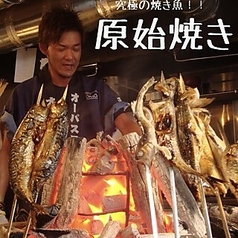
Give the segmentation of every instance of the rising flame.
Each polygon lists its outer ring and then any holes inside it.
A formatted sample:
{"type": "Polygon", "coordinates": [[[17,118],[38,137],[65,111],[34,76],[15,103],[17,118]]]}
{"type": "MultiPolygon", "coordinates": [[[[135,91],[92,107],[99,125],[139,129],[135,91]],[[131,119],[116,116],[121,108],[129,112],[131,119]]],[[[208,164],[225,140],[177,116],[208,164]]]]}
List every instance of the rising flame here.
{"type": "Polygon", "coordinates": [[[112,153],[108,152],[108,147],[95,146],[91,145],[86,148],[83,166],[83,175],[80,187],[80,197],[81,201],[80,203],[79,214],[75,219],[72,228],[85,229],[95,238],[100,235],[104,226],[111,220],[120,222],[121,227],[125,227],[128,222],[127,213],[132,207],[134,210],[134,203],[131,194],[129,193],[130,189],[128,183],[128,173],[125,159],[118,153],[112,153]],[[105,169],[106,173],[98,174],[96,169],[105,169]],[[99,160],[103,158],[103,162],[99,160]]]}
{"type": "MultiPolygon", "coordinates": [[[[134,200],[131,191],[131,186],[129,180],[129,174],[127,164],[125,159],[119,151],[116,151],[117,148],[113,148],[110,144],[106,146],[98,145],[94,146],[90,144],[86,148],[82,171],[83,175],[81,180],[79,196],[80,198],[78,214],[75,218],[70,228],[87,230],[89,234],[96,238],[100,235],[103,229],[108,222],[109,221],[119,221],[121,228],[124,228],[130,224],[135,224],[133,225],[139,229],[137,230],[143,229],[141,223],[140,217],[135,208],[134,200]],[[113,150],[113,153],[109,152],[113,150]]],[[[169,216],[165,215],[164,219],[168,232],[172,231],[171,219],[169,216]]],[[[56,184],[54,191],[54,193],[51,199],[52,205],[56,201],[58,188],[56,184]]],[[[59,163],[63,164],[63,155],[59,163]]],[[[56,180],[60,180],[60,176],[59,178],[56,180]]],[[[62,165],[60,169],[62,170],[62,165]]]]}

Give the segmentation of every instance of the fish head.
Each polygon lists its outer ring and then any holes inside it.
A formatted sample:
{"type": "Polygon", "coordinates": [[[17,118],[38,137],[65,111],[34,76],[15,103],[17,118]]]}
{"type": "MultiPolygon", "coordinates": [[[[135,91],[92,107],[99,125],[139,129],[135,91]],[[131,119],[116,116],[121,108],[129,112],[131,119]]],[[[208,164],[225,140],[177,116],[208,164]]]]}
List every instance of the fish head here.
{"type": "Polygon", "coordinates": [[[52,102],[54,103],[50,104],[50,111],[51,117],[59,118],[65,116],[67,113],[67,104],[65,100],[61,100],[57,102],[52,102]]]}
{"type": "Polygon", "coordinates": [[[232,144],[229,149],[227,153],[229,155],[234,156],[232,157],[237,157],[238,160],[238,143],[234,143],[236,144],[232,144]]]}
{"type": "Polygon", "coordinates": [[[166,97],[173,98],[177,90],[178,84],[178,78],[174,77],[170,77],[172,78],[164,79],[166,78],[161,78],[160,81],[158,81],[154,87],[154,89],[160,91],[162,93],[163,97],[166,97]]]}
{"type": "Polygon", "coordinates": [[[36,120],[40,122],[45,122],[45,121],[49,114],[49,108],[45,106],[43,106],[40,104],[35,104],[29,112],[33,114],[32,119],[33,117],[35,121],[36,120]]]}
{"type": "Polygon", "coordinates": [[[51,116],[54,117],[59,118],[65,116],[66,116],[67,112],[67,106],[66,99],[68,88],[68,84],[67,87],[66,87],[62,97],[56,102],[53,102],[50,106],[51,116]]]}

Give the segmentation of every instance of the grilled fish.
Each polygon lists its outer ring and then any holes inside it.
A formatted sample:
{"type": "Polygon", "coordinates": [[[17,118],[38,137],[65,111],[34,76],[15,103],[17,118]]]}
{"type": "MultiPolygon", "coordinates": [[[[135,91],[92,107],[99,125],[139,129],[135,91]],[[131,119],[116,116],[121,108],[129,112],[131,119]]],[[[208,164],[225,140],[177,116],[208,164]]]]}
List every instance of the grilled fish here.
{"type": "Polygon", "coordinates": [[[234,186],[236,190],[234,191],[235,193],[236,198],[238,198],[238,144],[236,143],[237,144],[232,144],[227,152],[226,156],[225,156],[227,168],[229,178],[232,184],[234,184],[234,186]]]}
{"type": "Polygon", "coordinates": [[[140,162],[144,163],[150,167],[151,165],[152,160],[157,150],[162,153],[165,158],[169,160],[171,159],[171,153],[167,147],[162,145],[159,145],[157,142],[155,130],[153,122],[152,122],[145,116],[144,101],[143,101],[145,94],[151,86],[153,86],[156,82],[155,78],[153,77],[152,77],[144,84],[139,93],[135,104],[134,110],[135,116],[142,126],[143,132],[143,134],[138,143],[137,148],[136,157],[140,162]]]}
{"type": "Polygon", "coordinates": [[[32,191],[29,186],[31,178],[32,170],[34,159],[34,153],[36,144],[43,138],[45,127],[45,123],[49,113],[49,108],[43,107],[39,105],[34,105],[28,112],[22,122],[18,128],[12,141],[11,151],[9,163],[10,177],[10,182],[14,193],[22,199],[32,203],[34,202],[32,191]]]}
{"type": "MultiPolygon", "coordinates": [[[[210,112],[206,109],[202,108],[207,105],[213,101],[213,99],[199,98],[200,96],[197,90],[186,86],[181,75],[179,79],[179,85],[176,102],[175,101],[176,107],[178,130],[179,146],[181,150],[183,158],[186,163],[190,164],[192,168],[204,175],[208,179],[212,178],[214,183],[219,187],[220,190],[224,195],[227,191],[226,186],[222,183],[218,182],[219,180],[223,180],[222,172],[217,165],[208,140],[206,132],[206,127],[200,115],[203,114],[210,118],[210,112]]],[[[201,195],[200,186],[198,186],[197,177],[187,175],[187,181],[194,190],[194,194],[198,200],[201,200],[201,195]]],[[[210,119],[209,122],[210,125],[210,119]]]]}
{"type": "MultiPolygon", "coordinates": [[[[206,115],[205,110],[200,109],[199,106],[208,104],[210,100],[199,100],[193,90],[187,91],[182,79],[179,80],[174,77],[165,80],[162,74],[160,81],[155,84],[154,89],[160,91],[162,94],[162,102],[156,102],[150,101],[149,106],[152,112],[153,120],[143,122],[144,117],[141,109],[143,104],[143,99],[140,98],[140,112],[143,116],[138,118],[144,128],[144,132],[151,132],[147,135],[152,135],[155,131],[157,143],[161,147],[167,147],[172,157],[168,160],[184,174],[191,174],[196,178],[198,176],[209,185],[212,192],[216,195],[220,210],[224,229],[227,237],[229,237],[229,231],[225,217],[224,212],[218,191],[219,186],[213,186],[210,179],[214,175],[214,171],[218,173],[221,178],[224,178],[222,173],[217,167],[216,160],[213,156],[213,152],[214,148],[211,147],[208,135],[212,130],[207,130],[210,128],[206,123],[207,121],[200,115],[206,115]],[[206,160],[211,163],[213,170],[210,168],[205,172],[201,170],[201,164],[202,158],[204,159],[208,153],[212,161],[206,160]],[[192,99],[192,103],[189,104],[189,99],[192,99]],[[154,126],[154,130],[150,128],[154,126]],[[206,144],[202,143],[206,140],[206,144]]],[[[145,153],[148,152],[147,156],[153,156],[156,152],[151,153],[151,141],[148,147],[146,143],[147,137],[144,136],[145,140],[140,148],[144,149],[143,157],[143,162],[146,158],[145,153]]],[[[218,137],[214,135],[209,137],[217,142],[218,137]]],[[[155,140],[153,136],[148,137],[152,138],[153,144],[155,140]]],[[[234,167],[237,167],[236,162],[234,167]]]]}
{"type": "Polygon", "coordinates": [[[203,107],[211,103],[214,99],[199,98],[199,94],[197,90],[186,86],[182,78],[173,77],[165,80],[162,76],[161,80],[155,85],[155,89],[162,92],[162,101],[158,103],[150,102],[150,107],[153,113],[154,117],[158,143],[165,145],[174,153],[172,161],[180,171],[182,171],[194,194],[199,201],[201,197],[197,180],[197,176],[201,178],[209,184],[213,190],[214,186],[218,188],[221,193],[226,194],[229,181],[225,168],[226,167],[222,158],[224,155],[225,145],[221,139],[216,134],[210,125],[210,114],[208,110],[203,107]]]}
{"type": "Polygon", "coordinates": [[[237,163],[237,154],[236,149],[237,145],[236,144],[230,145],[227,144],[223,138],[223,140],[218,137],[213,129],[209,124],[206,119],[202,119],[205,121],[206,127],[206,134],[211,148],[213,153],[217,168],[221,171],[223,184],[228,188],[229,188],[231,192],[235,197],[238,201],[238,193],[236,188],[238,184],[236,179],[238,174],[237,163]]]}
{"type": "Polygon", "coordinates": [[[154,119],[155,123],[155,129],[157,136],[157,141],[159,145],[165,146],[169,149],[172,156],[171,161],[177,168],[184,172],[193,174],[198,176],[203,177],[201,173],[193,168],[188,164],[184,160],[179,147],[179,141],[178,134],[176,108],[175,109],[174,99],[176,95],[176,91],[178,87],[178,80],[174,77],[166,80],[162,74],[160,81],[154,85],[155,90],[162,91],[162,102],[155,103],[150,101],[149,105],[153,114],[154,119]]]}
{"type": "Polygon", "coordinates": [[[62,98],[57,102],[55,102],[48,106],[43,106],[40,104],[40,100],[43,88],[41,88],[36,105],[33,106],[28,112],[22,121],[17,130],[12,141],[9,165],[10,171],[10,180],[13,191],[19,197],[32,205],[36,205],[36,199],[40,189],[43,184],[53,173],[55,171],[59,156],[67,135],[68,124],[67,117],[67,106],[65,100],[67,92],[67,87],[62,98]]]}

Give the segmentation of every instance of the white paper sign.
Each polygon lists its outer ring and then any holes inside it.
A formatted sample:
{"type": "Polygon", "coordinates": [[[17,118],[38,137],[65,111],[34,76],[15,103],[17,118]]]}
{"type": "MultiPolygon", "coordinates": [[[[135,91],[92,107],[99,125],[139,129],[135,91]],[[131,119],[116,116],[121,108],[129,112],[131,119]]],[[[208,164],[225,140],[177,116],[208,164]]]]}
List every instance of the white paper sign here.
{"type": "Polygon", "coordinates": [[[37,49],[35,48],[30,48],[28,49],[21,49],[17,50],[16,61],[15,71],[14,82],[19,83],[20,83],[32,77],[33,77],[34,73],[36,57],[36,53],[37,49]]]}

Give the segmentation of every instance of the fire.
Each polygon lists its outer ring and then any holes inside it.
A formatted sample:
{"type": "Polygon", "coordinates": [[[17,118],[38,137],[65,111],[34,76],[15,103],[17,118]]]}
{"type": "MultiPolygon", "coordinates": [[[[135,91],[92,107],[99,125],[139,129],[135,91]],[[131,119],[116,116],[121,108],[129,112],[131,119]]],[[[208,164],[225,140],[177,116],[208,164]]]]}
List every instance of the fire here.
{"type": "MultiPolygon", "coordinates": [[[[145,230],[143,229],[140,216],[136,210],[132,193],[131,192],[130,175],[126,161],[119,149],[108,141],[101,143],[95,139],[92,143],[88,143],[86,147],[82,169],[82,174],[81,181],[79,185],[79,203],[78,212],[69,228],[74,229],[87,230],[89,234],[96,238],[101,234],[103,229],[109,221],[118,221],[121,228],[126,228],[129,224],[141,231],[145,230]]],[[[52,204],[56,201],[58,190],[58,183],[56,182],[51,199],[52,204]]],[[[165,222],[168,232],[172,229],[170,216],[165,216],[165,222]]],[[[61,165],[63,164],[64,159],[62,155],[61,161],[61,165]]],[[[62,172],[63,166],[60,167],[58,172],[62,172]]],[[[56,181],[60,181],[60,176],[56,180],[56,181]]]]}
{"type": "Polygon", "coordinates": [[[105,196],[116,195],[114,194],[120,193],[126,195],[127,193],[126,189],[123,183],[122,184],[119,178],[117,179],[114,177],[112,177],[110,178],[109,179],[105,181],[109,186],[107,190],[106,192],[105,190],[105,196]]]}
{"type": "Polygon", "coordinates": [[[89,174],[91,175],[84,175],[82,179],[81,189],[80,196],[81,201],[80,203],[79,214],[73,223],[72,228],[76,228],[85,229],[89,231],[89,233],[97,237],[101,232],[106,223],[111,220],[116,221],[120,221],[121,226],[125,228],[126,222],[126,214],[129,209],[127,202],[131,200],[127,197],[126,180],[127,182],[126,174],[104,175],[89,174]]]}
{"type": "Polygon", "coordinates": [[[173,232],[173,223],[171,215],[167,213],[164,213],[164,221],[167,233],[168,232],[169,233],[173,232]]]}
{"type": "Polygon", "coordinates": [[[119,221],[121,226],[124,227],[128,224],[128,213],[132,207],[134,210],[134,202],[130,192],[129,176],[125,160],[122,155],[118,152],[116,148],[109,144],[103,144],[104,146],[100,145],[95,141],[96,145],[90,144],[86,149],[83,167],[83,175],[80,187],[80,204],[79,213],[72,224],[72,228],[85,229],[95,238],[101,234],[103,228],[110,220],[115,221],[119,221]],[[97,170],[103,170],[102,174],[98,173],[97,170]]]}

